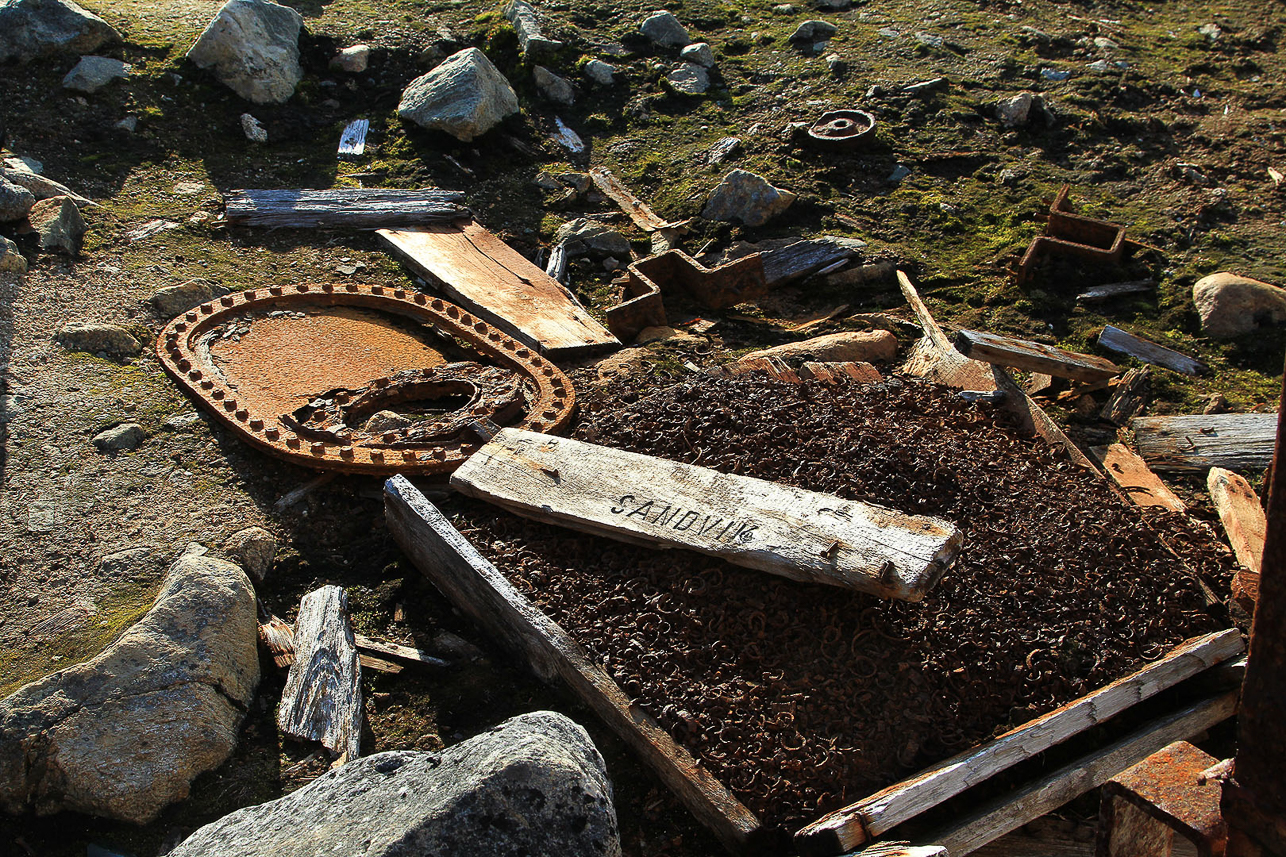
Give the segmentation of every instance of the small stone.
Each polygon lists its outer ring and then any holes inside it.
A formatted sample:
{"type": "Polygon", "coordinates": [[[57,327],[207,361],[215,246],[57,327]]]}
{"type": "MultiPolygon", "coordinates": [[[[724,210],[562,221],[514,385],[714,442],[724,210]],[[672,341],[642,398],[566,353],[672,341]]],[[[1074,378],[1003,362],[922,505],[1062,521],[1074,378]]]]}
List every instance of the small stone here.
{"type": "Polygon", "coordinates": [[[173,416],[166,419],[162,425],[162,428],[169,431],[179,431],[196,425],[201,422],[201,415],[194,411],[173,416]]]}
{"type": "Polygon", "coordinates": [[[1040,73],[1041,78],[1046,81],[1057,82],[1065,81],[1071,77],[1072,72],[1067,70],[1054,69],[1050,68],[1042,68],[1040,73]]]}
{"type": "Polygon", "coordinates": [[[371,415],[363,426],[363,431],[372,434],[398,431],[411,425],[411,419],[397,412],[389,410],[381,410],[371,415]]]}
{"type": "Polygon", "coordinates": [[[1011,186],[1026,175],[1026,171],[1012,168],[1004,168],[999,172],[998,179],[1001,184],[1007,186],[1011,186]]]}
{"type": "Polygon", "coordinates": [[[1002,99],[996,104],[995,113],[1002,126],[1009,128],[1014,128],[1026,125],[1029,119],[1031,109],[1040,97],[1028,91],[1024,91],[1009,98],[1002,99]]]}
{"type": "Polygon", "coordinates": [[[571,256],[588,254],[600,257],[611,256],[627,259],[631,258],[629,241],[620,233],[596,221],[586,218],[578,218],[562,225],[555,234],[555,243],[567,242],[566,252],[571,256]]]}
{"type": "Polygon", "coordinates": [[[1227,413],[1229,409],[1229,404],[1224,394],[1217,392],[1208,397],[1205,405],[1202,411],[1202,415],[1209,415],[1227,413]]]}
{"type": "Polygon", "coordinates": [[[112,125],[115,128],[130,133],[134,133],[137,129],[139,119],[135,116],[127,116],[112,125]]]}
{"type": "Polygon", "coordinates": [[[1212,22],[1204,24],[1197,28],[1198,33],[1213,42],[1219,39],[1222,35],[1223,31],[1218,25],[1212,22]]]}
{"type": "Polygon", "coordinates": [[[92,94],[116,79],[129,77],[132,66],[116,59],[96,56],[84,56],[79,62],[63,79],[62,86],[69,89],[92,94]]]}
{"type": "Polygon", "coordinates": [[[640,26],[640,31],[655,44],[662,47],[682,47],[691,43],[691,39],[687,31],[675,16],[669,12],[663,10],[652,13],[640,26]]]}
{"type": "Polygon", "coordinates": [[[237,561],[255,583],[262,582],[273,564],[277,543],[273,534],[259,526],[251,526],[233,534],[223,545],[223,552],[237,561]]]}
{"type": "Polygon", "coordinates": [[[404,91],[398,110],[399,117],[428,129],[443,131],[464,142],[469,142],[488,131],[508,116],[518,112],[519,106],[517,97],[508,81],[480,49],[468,48],[453,55],[429,72],[413,81],[404,91]]]}
{"type": "Polygon", "coordinates": [[[716,61],[713,51],[708,43],[702,42],[688,45],[680,51],[680,59],[684,61],[698,65],[708,69],[714,67],[716,61]]]}
{"type": "Polygon", "coordinates": [[[558,181],[570,188],[579,196],[585,195],[590,189],[592,185],[592,179],[588,174],[577,172],[564,172],[557,176],[558,181]]]}
{"type": "Polygon", "coordinates": [[[93,443],[99,450],[105,452],[131,450],[137,449],[142,443],[146,436],[142,426],[136,423],[126,423],[103,431],[93,437],[93,443]]]}
{"type": "Polygon", "coordinates": [[[257,104],[281,104],[291,97],[303,75],[298,44],[303,18],[296,10],[268,0],[229,0],[219,11],[187,53],[187,58],[200,68],[213,70],[217,78],[244,99],[257,104]]]}
{"type": "Polygon", "coordinates": [[[838,54],[830,54],[825,59],[829,72],[836,77],[842,77],[847,71],[847,64],[838,54]]]}
{"type": "Polygon", "coordinates": [[[712,165],[718,165],[728,160],[738,153],[742,146],[740,137],[730,136],[721,139],[711,146],[706,157],[708,163],[712,165]]]}
{"type": "Polygon", "coordinates": [[[343,49],[331,59],[329,66],[332,70],[355,74],[364,73],[368,68],[370,55],[370,46],[363,44],[359,44],[343,49]]]}
{"type": "Polygon", "coordinates": [[[709,76],[706,68],[692,63],[685,62],[679,65],[667,75],[667,82],[674,91],[682,94],[695,96],[705,93],[709,87],[709,76]]]}
{"type": "Polygon", "coordinates": [[[945,44],[944,37],[924,31],[917,31],[914,35],[916,42],[925,46],[935,48],[942,48],[945,44]]]}
{"type": "Polygon", "coordinates": [[[125,357],[138,355],[142,347],[138,340],[122,327],[116,325],[93,323],[71,323],[62,327],[56,335],[56,340],[68,351],[95,353],[102,352],[114,357],[125,357]]]}
{"type": "Polygon", "coordinates": [[[910,175],[912,172],[906,165],[898,164],[892,172],[887,178],[887,182],[896,183],[901,181],[910,175]]]}
{"type": "Polygon", "coordinates": [[[776,14],[785,15],[794,15],[797,10],[795,6],[791,4],[778,4],[772,7],[772,11],[776,14]]]}
{"type": "Polygon", "coordinates": [[[848,9],[851,5],[851,0],[812,0],[812,5],[817,9],[829,11],[842,11],[848,9]]]}
{"type": "Polygon", "coordinates": [[[36,202],[36,197],[31,191],[6,179],[3,175],[0,175],[0,222],[12,222],[24,219],[36,202]]]}
{"type": "Polygon", "coordinates": [[[1120,48],[1119,44],[1110,38],[1102,37],[1096,37],[1093,41],[1095,46],[1103,50],[1115,50],[1120,48]]]}
{"type": "Polygon", "coordinates": [[[1233,338],[1256,330],[1286,324],[1286,291],[1271,284],[1228,272],[1219,272],[1200,279],[1193,285],[1193,298],[1200,318],[1203,333],[1214,338],[1233,338]]]}
{"type": "Polygon", "coordinates": [[[752,227],[763,225],[790,206],[797,197],[793,192],[773,187],[768,181],[759,175],[735,168],[726,175],[720,184],[712,193],[700,214],[704,219],[734,222],[738,221],[752,227]]]}
{"type": "Polygon", "coordinates": [[[43,250],[62,252],[72,256],[78,255],[82,246],[86,225],[75,203],[69,198],[64,196],[37,201],[28,214],[28,220],[32,227],[40,234],[40,245],[43,250]]]}
{"type": "Polygon", "coordinates": [[[156,311],[165,318],[173,318],[194,307],[226,294],[227,289],[202,279],[193,279],[180,284],[163,288],[158,291],[148,300],[156,311]]]}
{"type": "Polygon", "coordinates": [[[575,91],[569,82],[543,66],[538,65],[533,68],[533,79],[540,94],[549,101],[560,106],[569,107],[575,102],[575,91]]]}
{"type": "Polygon", "coordinates": [[[883,27],[877,30],[877,35],[878,35],[884,38],[896,38],[900,37],[900,32],[892,27],[883,27]]]}
{"type": "Polygon", "coordinates": [[[0,272],[6,273],[25,274],[28,269],[27,259],[20,253],[17,244],[0,235],[0,272]]]}
{"type": "Polygon", "coordinates": [[[240,118],[240,123],[244,134],[247,140],[254,143],[266,144],[268,141],[268,133],[266,128],[261,124],[257,118],[248,113],[243,113],[240,118]]]}
{"type": "Polygon", "coordinates": [[[790,37],[790,41],[810,44],[828,39],[836,33],[838,28],[830,23],[818,20],[808,20],[800,24],[790,37]]]}
{"type": "Polygon", "coordinates": [[[918,97],[924,96],[940,90],[946,90],[949,86],[949,82],[944,76],[905,86],[902,90],[902,94],[918,97]]]}
{"type": "Polygon", "coordinates": [[[586,76],[595,83],[604,86],[611,86],[615,81],[616,67],[606,62],[596,59],[587,62],[583,69],[586,76]]]}
{"type": "Polygon", "coordinates": [[[74,3],[63,0],[3,0],[0,4],[0,64],[12,60],[25,63],[37,58],[65,54],[79,54],[91,52],[103,44],[120,40],[120,35],[102,19],[74,3]]]}

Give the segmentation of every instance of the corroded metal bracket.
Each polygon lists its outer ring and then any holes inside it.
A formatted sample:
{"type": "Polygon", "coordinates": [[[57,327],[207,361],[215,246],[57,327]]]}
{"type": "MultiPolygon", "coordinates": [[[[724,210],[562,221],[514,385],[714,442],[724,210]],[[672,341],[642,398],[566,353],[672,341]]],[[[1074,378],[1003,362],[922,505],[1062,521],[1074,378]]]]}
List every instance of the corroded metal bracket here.
{"type": "Polygon", "coordinates": [[[1086,217],[1074,213],[1067,198],[1071,185],[1064,185],[1055,197],[1047,216],[1046,234],[1033,239],[1011,277],[1015,285],[1028,281],[1040,257],[1048,253],[1059,253],[1100,263],[1115,263],[1120,261],[1128,244],[1125,227],[1111,222],[1086,217]]]}
{"type": "MultiPolygon", "coordinates": [[[[576,396],[565,373],[523,344],[457,306],[425,294],[380,286],[326,284],[277,286],[234,293],[200,305],[169,323],[157,339],[157,353],[165,370],[212,415],[255,447],[309,468],[368,474],[429,474],[453,472],[480,444],[463,430],[467,417],[503,420],[521,414],[514,427],[549,433],[561,431],[571,418],[576,396]],[[246,317],[321,308],[356,308],[415,322],[460,343],[494,367],[471,362],[403,371],[390,378],[371,379],[363,388],[309,391],[318,399],[292,413],[275,413],[254,405],[217,366],[203,341],[222,326],[246,317]],[[390,432],[368,432],[345,425],[363,419],[370,410],[410,401],[435,399],[452,394],[466,402],[454,415],[390,432]],[[520,397],[514,389],[515,378],[527,389],[520,397]]],[[[302,376],[319,361],[333,359],[302,350],[296,353],[268,355],[263,359],[279,371],[281,362],[299,367],[302,376]]],[[[364,343],[352,343],[355,353],[364,343]]]]}
{"type": "Polygon", "coordinates": [[[629,341],[645,327],[666,324],[666,318],[662,297],[663,293],[685,292],[706,306],[717,310],[762,297],[770,288],[765,276],[762,256],[758,253],[750,254],[712,269],[705,267],[682,251],[670,250],[632,263],[627,269],[628,280],[623,288],[623,299],[618,305],[607,310],[608,328],[623,341],[629,341]]]}
{"type": "Polygon", "coordinates": [[[1181,836],[1193,845],[1199,857],[1223,857],[1228,832],[1220,810],[1220,783],[1205,778],[1204,773],[1218,761],[1186,741],[1178,741],[1162,749],[1112,779],[1103,787],[1096,857],[1126,857],[1139,854],[1171,854],[1174,835],[1181,836]]]}

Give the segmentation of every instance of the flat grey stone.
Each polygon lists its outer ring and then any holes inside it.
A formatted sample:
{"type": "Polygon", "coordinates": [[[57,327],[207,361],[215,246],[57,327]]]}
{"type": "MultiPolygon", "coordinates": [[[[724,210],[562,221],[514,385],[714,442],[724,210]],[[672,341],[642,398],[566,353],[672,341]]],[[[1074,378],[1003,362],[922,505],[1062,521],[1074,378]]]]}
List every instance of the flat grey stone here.
{"type": "Polygon", "coordinates": [[[684,62],[679,65],[667,75],[667,81],[674,90],[685,95],[701,95],[709,89],[709,75],[707,69],[694,63],[684,62]]]}
{"type": "Polygon", "coordinates": [[[110,356],[117,357],[136,356],[141,350],[141,345],[136,338],[123,328],[117,325],[94,323],[71,323],[62,327],[56,335],[56,339],[66,350],[94,353],[105,353],[110,356]]]}
{"type": "Polygon", "coordinates": [[[103,88],[114,80],[129,77],[132,66],[118,59],[96,56],[84,56],[72,70],[64,77],[62,84],[64,88],[91,94],[103,88]]]}
{"type": "Polygon", "coordinates": [[[536,9],[524,0],[513,0],[505,9],[505,16],[512,24],[519,41],[520,49],[524,55],[538,55],[554,53],[563,47],[563,42],[542,36],[536,9]]]}
{"type": "Polygon", "coordinates": [[[838,28],[830,23],[818,20],[808,20],[800,24],[790,37],[790,42],[813,43],[827,40],[835,34],[838,28]]]}
{"type": "Polygon", "coordinates": [[[138,449],[146,437],[143,427],[136,423],[126,423],[102,431],[93,438],[94,445],[101,451],[106,452],[138,449]]]}
{"type": "Polygon", "coordinates": [[[89,53],[106,43],[120,41],[120,35],[102,19],[69,0],[0,0],[0,62],[15,60],[24,63],[39,57],[89,53]]]}
{"type": "Polygon", "coordinates": [[[519,110],[518,99],[509,82],[480,49],[468,48],[451,56],[428,73],[414,80],[404,91],[398,110],[399,117],[428,129],[443,131],[467,143],[485,133],[519,110]]]}
{"type": "Polygon", "coordinates": [[[629,241],[620,233],[596,221],[585,218],[579,218],[563,224],[555,234],[555,243],[567,242],[567,251],[570,256],[589,254],[602,257],[611,256],[626,259],[631,258],[629,241]]]}
{"type": "Polygon", "coordinates": [[[194,307],[226,294],[228,289],[204,280],[195,279],[180,284],[159,289],[148,301],[161,316],[168,318],[173,318],[194,307]]]}

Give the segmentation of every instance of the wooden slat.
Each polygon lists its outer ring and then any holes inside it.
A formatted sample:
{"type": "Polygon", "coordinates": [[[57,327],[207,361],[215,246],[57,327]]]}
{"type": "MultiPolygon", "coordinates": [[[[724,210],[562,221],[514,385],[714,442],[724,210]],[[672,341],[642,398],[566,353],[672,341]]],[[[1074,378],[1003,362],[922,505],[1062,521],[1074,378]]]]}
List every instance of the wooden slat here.
{"type": "Polygon", "coordinates": [[[1185,374],[1196,375],[1206,371],[1208,367],[1203,363],[1181,353],[1133,335],[1111,325],[1107,325],[1100,334],[1098,344],[1113,351],[1131,356],[1143,362],[1158,365],[1185,374]]]}
{"type": "Polygon", "coordinates": [[[1142,293],[1152,290],[1155,283],[1151,280],[1132,281],[1113,283],[1092,287],[1077,295],[1076,299],[1078,303],[1096,302],[1119,296],[1142,293]]]}
{"type": "Polygon", "coordinates": [[[319,741],[326,747],[351,759],[359,757],[363,712],[358,657],[347,613],[347,595],[341,587],[324,586],[303,596],[293,633],[296,654],[287,677],[277,715],[278,726],[283,733],[299,738],[319,741]]]}
{"type": "Polygon", "coordinates": [[[328,228],[341,227],[365,229],[456,221],[470,216],[469,210],[462,205],[463,195],[457,192],[436,190],[354,189],[353,188],[324,190],[272,190],[254,189],[233,191],[226,201],[225,216],[229,224],[268,227],[311,228],[328,228]]]}
{"type": "Polygon", "coordinates": [[[451,486],[465,494],[492,502],[523,516],[650,547],[685,547],[740,565],[799,580],[836,585],[891,598],[919,601],[957,557],[962,537],[956,526],[942,519],[904,514],[895,510],[752,478],[540,433],[505,428],[452,474],[451,486]]]}
{"type": "Polygon", "coordinates": [[[1157,506],[1178,512],[1186,511],[1186,504],[1176,495],[1150,470],[1145,462],[1122,444],[1116,443],[1108,446],[1092,448],[1091,452],[1101,465],[1104,471],[1137,506],[1157,506]]]}
{"type": "Polygon", "coordinates": [[[590,170],[590,176],[599,189],[622,209],[638,227],[648,232],[685,228],[687,222],[670,222],[660,217],[645,203],[636,196],[617,179],[611,171],[603,167],[595,167],[590,170]]]}
{"type": "Polygon", "coordinates": [[[856,251],[824,239],[798,241],[781,248],[761,252],[765,281],[770,288],[776,288],[792,281],[809,276],[855,256],[856,251]]]}
{"type": "Polygon", "coordinates": [[[563,680],[683,801],[687,807],[731,850],[741,852],[766,837],[759,820],[645,712],[557,625],[520,594],[404,477],[396,476],[385,483],[386,522],[394,539],[411,560],[448,599],[525,660],[529,667],[544,681],[563,680]]]}
{"type": "Polygon", "coordinates": [[[1266,468],[1272,460],[1278,418],[1276,414],[1219,414],[1136,418],[1130,422],[1135,435],[1135,445],[1141,457],[1155,470],[1173,472],[1202,472],[1211,466],[1237,471],[1251,471],[1266,468]]]}
{"type": "Polygon", "coordinates": [[[377,640],[362,635],[354,634],[355,644],[359,650],[377,655],[440,668],[450,666],[449,662],[433,656],[421,649],[377,640]]]}
{"type": "Polygon", "coordinates": [[[1055,809],[1096,787],[1174,741],[1187,739],[1233,716],[1236,710],[1237,695],[1235,691],[1189,705],[1169,716],[1156,720],[1121,739],[1001,798],[959,820],[949,828],[924,838],[924,842],[945,846],[952,857],[961,857],[1055,809]]]}
{"type": "Polygon", "coordinates": [[[1266,515],[1258,497],[1249,483],[1242,477],[1226,469],[1215,467],[1210,470],[1207,479],[1207,486],[1234,554],[1243,567],[1256,574],[1260,573],[1267,526],[1266,515]]]}
{"type": "Polygon", "coordinates": [[[444,292],[456,302],[551,358],[568,357],[584,352],[620,347],[619,341],[596,321],[565,287],[480,225],[471,221],[454,225],[433,225],[410,229],[382,229],[377,232],[414,271],[440,284],[444,292]]]}
{"type": "Polygon", "coordinates": [[[1041,373],[1088,382],[1093,382],[1109,378],[1120,373],[1119,367],[1105,359],[1035,342],[970,330],[959,330],[955,342],[956,349],[969,358],[1026,371],[1041,373]]]}
{"type": "Polygon", "coordinates": [[[400,664],[394,663],[359,651],[358,657],[360,666],[364,669],[369,669],[384,673],[396,675],[403,671],[404,667],[400,664]]]}
{"type": "Polygon", "coordinates": [[[1102,418],[1117,425],[1125,425],[1143,409],[1147,402],[1151,387],[1151,371],[1148,365],[1128,371],[1101,411],[1102,418]]]}
{"type": "Polygon", "coordinates": [[[1228,630],[1189,640],[1158,661],[1013,730],[973,750],[966,751],[901,782],[823,817],[795,834],[798,846],[807,853],[838,853],[849,851],[1005,770],[1114,717],[1131,706],[1242,652],[1245,646],[1239,631],[1228,630]]]}

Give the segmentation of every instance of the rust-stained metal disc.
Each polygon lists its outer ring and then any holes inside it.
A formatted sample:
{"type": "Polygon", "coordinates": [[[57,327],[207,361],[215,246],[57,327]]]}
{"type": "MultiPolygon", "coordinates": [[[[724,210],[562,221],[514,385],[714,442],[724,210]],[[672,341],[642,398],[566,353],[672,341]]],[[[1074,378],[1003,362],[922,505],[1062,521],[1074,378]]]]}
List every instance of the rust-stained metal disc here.
{"type": "Polygon", "coordinates": [[[306,467],[378,475],[397,473],[444,474],[458,467],[479,445],[463,428],[472,419],[485,417],[499,424],[548,433],[560,432],[570,420],[575,399],[571,383],[560,369],[523,344],[452,303],[409,290],[351,284],[300,284],[243,291],[202,304],[170,322],[157,340],[157,352],[166,371],[208,411],[257,447],[306,467]],[[417,405],[436,412],[414,419],[409,426],[386,431],[361,426],[374,409],[417,405]]]}

